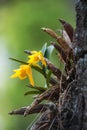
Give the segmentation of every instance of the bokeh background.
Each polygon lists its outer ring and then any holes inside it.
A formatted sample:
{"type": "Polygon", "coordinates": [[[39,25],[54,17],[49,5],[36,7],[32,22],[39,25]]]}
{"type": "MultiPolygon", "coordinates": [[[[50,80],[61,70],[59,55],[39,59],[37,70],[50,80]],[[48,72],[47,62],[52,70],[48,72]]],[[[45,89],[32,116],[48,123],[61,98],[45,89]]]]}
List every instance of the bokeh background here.
{"type": "MultiPolygon", "coordinates": [[[[10,116],[9,117],[8,112],[14,109],[29,105],[32,101],[32,96],[26,96],[25,98],[24,93],[29,89],[24,85],[28,83],[28,80],[21,81],[18,79],[9,79],[10,75],[12,75],[12,70],[19,67],[19,63],[14,62],[9,60],[9,57],[13,57],[22,60],[26,61],[27,60],[27,56],[28,55],[24,54],[24,50],[40,50],[43,44],[47,42],[49,46],[50,44],[51,38],[41,30],[41,27],[48,27],[53,29],[56,31],[62,27],[60,23],[58,21],[59,18],[62,18],[69,22],[75,27],[75,17],[74,4],[74,0],[0,0],[0,130],[29,130],[29,126],[32,124],[35,119],[37,115],[30,116],[26,117],[20,116],[10,116]]],[[[38,85],[44,85],[44,79],[38,74],[34,72],[34,76],[35,82],[38,85]]]]}

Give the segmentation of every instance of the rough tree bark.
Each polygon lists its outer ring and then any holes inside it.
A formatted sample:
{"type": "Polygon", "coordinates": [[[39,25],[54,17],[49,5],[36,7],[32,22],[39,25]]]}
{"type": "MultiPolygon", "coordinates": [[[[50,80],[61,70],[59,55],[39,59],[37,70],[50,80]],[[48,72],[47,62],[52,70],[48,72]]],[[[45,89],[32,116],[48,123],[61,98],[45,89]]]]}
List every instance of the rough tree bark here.
{"type": "MultiPolygon", "coordinates": [[[[87,130],[87,0],[76,0],[75,7],[76,5],[76,29],[74,37],[74,41],[75,47],[74,49],[76,61],[76,86],[80,91],[82,93],[79,93],[79,99],[80,97],[78,104],[81,100],[83,102],[79,105],[81,106],[77,106],[77,118],[79,122],[78,123],[78,130],[87,130]],[[82,105],[82,109],[81,107],[82,105]]],[[[75,129],[77,129],[76,127],[75,129]]]]}
{"type": "MultiPolygon", "coordinates": [[[[71,99],[69,103],[70,107],[73,111],[72,118],[72,120],[67,120],[69,121],[65,123],[65,130],[87,130],[87,0],[76,0],[75,4],[76,14],[76,29],[74,33],[74,38],[73,42],[74,46],[74,51],[76,66],[75,64],[76,70],[76,75],[75,79],[70,85],[71,89],[69,93],[70,93],[71,99]]],[[[67,100],[65,103],[66,104],[67,100]]]]}
{"type": "Polygon", "coordinates": [[[76,14],[76,31],[75,29],[73,44],[74,42],[74,51],[76,66],[76,76],[75,81],[71,84],[71,88],[72,88],[70,92],[71,98],[70,104],[73,111],[73,118],[71,122],[70,119],[68,123],[71,125],[68,127],[66,127],[66,130],[87,130],[87,0],[76,0],[75,4],[76,14]]]}

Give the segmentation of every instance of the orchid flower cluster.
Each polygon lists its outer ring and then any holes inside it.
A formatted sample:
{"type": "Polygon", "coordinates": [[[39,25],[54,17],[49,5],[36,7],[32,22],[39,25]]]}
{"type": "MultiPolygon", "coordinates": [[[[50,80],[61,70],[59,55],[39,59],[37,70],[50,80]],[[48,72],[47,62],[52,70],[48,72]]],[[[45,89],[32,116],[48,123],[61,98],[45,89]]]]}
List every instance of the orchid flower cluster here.
{"type": "Polygon", "coordinates": [[[36,52],[38,51],[32,51],[28,57],[30,59],[26,62],[28,63],[26,64],[21,65],[19,69],[12,70],[15,72],[11,77],[12,78],[17,78],[17,77],[22,80],[28,77],[29,80],[31,85],[34,86],[35,85],[34,82],[32,74],[32,70],[31,67],[36,67],[42,69],[41,67],[46,67],[46,62],[44,57],[41,51],[36,52]],[[41,65],[38,64],[41,63],[41,65]]]}
{"type": "Polygon", "coordinates": [[[40,94],[56,85],[57,85],[59,89],[60,87],[58,86],[62,85],[62,90],[66,88],[67,84],[67,83],[71,81],[71,78],[70,80],[72,74],[75,70],[74,63],[73,46],[72,44],[73,38],[73,34],[74,30],[72,26],[68,23],[65,21],[61,19],[59,19],[59,20],[63,26],[64,30],[59,30],[60,35],[59,36],[56,32],[49,28],[43,28],[41,29],[57,41],[57,42],[58,43],[54,42],[49,43],[52,45],[47,46],[47,43],[45,43],[40,51],[31,51],[27,50],[23,51],[27,54],[28,54],[28,61],[24,62],[25,61],[16,60],[18,59],[10,58],[10,59],[21,63],[20,67],[17,69],[13,70],[14,72],[14,74],[10,77],[13,78],[18,78],[21,80],[22,80],[28,77],[29,81],[28,87],[31,88],[35,89],[35,91],[30,90],[24,95],[33,94],[40,94]],[[36,86],[36,85],[33,78],[32,69],[36,70],[44,76],[46,82],[45,83],[44,87],[36,86]],[[57,53],[57,56],[60,60],[63,65],[64,69],[64,72],[61,71],[60,68],[56,67],[49,59],[54,49],[56,49],[57,53]]]}

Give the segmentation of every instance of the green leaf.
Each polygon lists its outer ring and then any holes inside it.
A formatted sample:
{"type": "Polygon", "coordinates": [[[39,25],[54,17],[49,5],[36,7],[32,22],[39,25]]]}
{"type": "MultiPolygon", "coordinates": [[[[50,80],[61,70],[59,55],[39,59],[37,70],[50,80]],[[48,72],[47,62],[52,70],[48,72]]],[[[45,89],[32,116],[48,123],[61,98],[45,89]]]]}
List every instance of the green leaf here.
{"type": "Polygon", "coordinates": [[[30,94],[41,94],[43,92],[37,91],[27,91],[24,95],[26,96],[30,94]]]}
{"type": "Polygon", "coordinates": [[[45,57],[49,59],[54,49],[55,48],[51,45],[46,48],[45,57]]]}
{"type": "Polygon", "coordinates": [[[42,92],[46,91],[48,89],[41,87],[33,86],[30,84],[25,86],[27,86],[27,87],[38,90],[42,92]]]}
{"type": "Polygon", "coordinates": [[[54,48],[53,45],[51,45],[47,47],[47,43],[45,43],[42,48],[41,50],[44,56],[44,57],[49,59],[52,53],[54,48]]]}
{"type": "Polygon", "coordinates": [[[9,59],[20,63],[25,64],[27,65],[28,63],[14,58],[9,58],[9,59]]]}
{"type": "Polygon", "coordinates": [[[44,56],[47,48],[47,43],[45,43],[42,48],[41,51],[43,54],[44,56]]]}

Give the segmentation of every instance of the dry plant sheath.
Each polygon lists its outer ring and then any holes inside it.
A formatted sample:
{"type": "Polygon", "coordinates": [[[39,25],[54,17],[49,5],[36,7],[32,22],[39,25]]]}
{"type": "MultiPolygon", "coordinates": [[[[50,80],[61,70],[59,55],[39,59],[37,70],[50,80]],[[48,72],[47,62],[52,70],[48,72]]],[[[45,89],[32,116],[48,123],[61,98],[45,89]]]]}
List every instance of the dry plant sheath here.
{"type": "Polygon", "coordinates": [[[60,23],[62,24],[64,29],[63,32],[60,30],[62,34],[64,31],[64,35],[59,36],[56,32],[49,28],[42,28],[42,30],[55,39],[57,42],[52,41],[50,46],[44,45],[41,51],[38,52],[25,50],[25,53],[27,53],[29,58],[29,62],[24,62],[12,58],[12,59],[20,62],[25,65],[21,65],[19,69],[18,70],[14,70],[15,74],[11,77],[13,78],[17,77],[21,79],[25,79],[27,76],[29,79],[30,85],[26,85],[29,89],[29,91],[25,93],[25,95],[32,94],[38,94],[33,97],[35,99],[34,100],[31,105],[14,110],[9,113],[11,115],[22,115],[27,116],[34,113],[41,113],[41,115],[35,123],[31,126],[30,130],[87,130],[87,0],[76,0],[75,4],[76,14],[76,29],[74,30],[72,26],[69,23],[62,19],[59,19],[60,23]],[[48,54],[53,50],[53,46],[55,48],[58,53],[59,57],[61,61],[64,66],[64,71],[61,70],[50,61],[49,62],[48,54]],[[32,73],[32,68],[34,69],[43,75],[46,80],[46,84],[47,88],[36,86],[35,85],[32,73]],[[51,74],[55,76],[51,78],[51,74]],[[45,100],[45,104],[41,102],[45,100]],[[30,90],[31,88],[35,90],[31,91],[30,90]]]}

